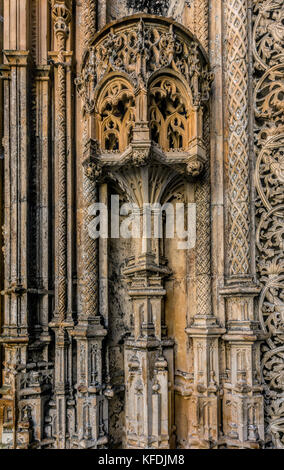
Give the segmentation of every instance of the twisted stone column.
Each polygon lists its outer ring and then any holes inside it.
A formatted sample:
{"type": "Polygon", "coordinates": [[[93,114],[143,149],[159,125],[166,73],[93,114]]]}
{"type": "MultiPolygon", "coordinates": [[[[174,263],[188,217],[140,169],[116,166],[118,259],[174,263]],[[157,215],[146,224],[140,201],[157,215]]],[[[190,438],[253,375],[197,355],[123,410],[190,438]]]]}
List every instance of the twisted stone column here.
{"type": "MultiPolygon", "coordinates": [[[[108,428],[108,408],[103,375],[103,361],[102,354],[103,340],[107,333],[101,322],[102,318],[99,311],[99,240],[92,237],[90,226],[94,216],[91,210],[93,204],[98,203],[98,184],[101,171],[98,163],[98,155],[99,151],[97,143],[90,134],[90,121],[92,117],[83,111],[83,133],[82,184],[83,210],[82,241],[82,275],[83,279],[81,292],[82,302],[82,310],[79,315],[78,324],[73,334],[77,342],[77,426],[78,430],[77,441],[78,448],[104,448],[108,442],[107,434],[108,428]]],[[[83,48],[87,48],[96,31],[96,2],[92,0],[84,0],[83,5],[84,25],[83,48]]]]}
{"type": "Polygon", "coordinates": [[[67,296],[67,278],[68,274],[67,265],[67,190],[67,121],[66,82],[66,42],[69,31],[69,24],[71,20],[71,0],[52,0],[52,13],[57,50],[54,54],[56,71],[56,82],[55,95],[56,117],[55,129],[56,137],[56,182],[57,192],[55,202],[55,215],[56,225],[55,248],[56,269],[55,284],[55,308],[54,317],[50,325],[55,330],[55,378],[54,387],[56,411],[56,429],[53,430],[53,434],[56,439],[56,448],[66,448],[68,436],[67,429],[67,402],[71,379],[69,366],[71,341],[68,332],[68,326],[72,329],[72,321],[67,316],[68,301],[67,296]]]}

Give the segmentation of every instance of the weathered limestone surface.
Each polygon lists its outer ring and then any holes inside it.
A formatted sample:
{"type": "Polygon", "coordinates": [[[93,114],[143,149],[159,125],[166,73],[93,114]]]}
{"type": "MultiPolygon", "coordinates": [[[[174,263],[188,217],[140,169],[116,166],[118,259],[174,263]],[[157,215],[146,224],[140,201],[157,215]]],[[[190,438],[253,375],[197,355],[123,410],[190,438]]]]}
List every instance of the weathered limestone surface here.
{"type": "MultiPolygon", "coordinates": [[[[0,392],[0,448],[156,448],[284,448],[284,334],[283,308],[284,120],[283,116],[284,72],[283,0],[118,0],[5,0],[0,5],[0,194],[3,256],[0,260],[1,293],[0,316],[1,375],[0,392]],[[95,215],[90,208],[100,202],[110,208],[115,195],[119,195],[118,211],[125,203],[136,204],[135,219],[142,222],[146,204],[189,204],[196,209],[189,222],[190,242],[186,250],[178,250],[178,232],[168,239],[164,228],[160,238],[120,238],[114,235],[96,240],[89,235],[95,215]]],[[[120,225],[125,221],[125,214],[118,214],[120,225]]]]}

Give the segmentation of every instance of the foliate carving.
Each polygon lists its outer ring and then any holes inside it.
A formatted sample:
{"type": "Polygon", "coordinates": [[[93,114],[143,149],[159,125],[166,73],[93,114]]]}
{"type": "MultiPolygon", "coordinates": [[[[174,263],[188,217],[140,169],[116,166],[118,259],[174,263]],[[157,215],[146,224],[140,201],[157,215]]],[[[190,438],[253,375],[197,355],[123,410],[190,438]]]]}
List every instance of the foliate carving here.
{"type": "Polygon", "coordinates": [[[189,160],[186,167],[186,174],[194,178],[198,176],[203,172],[204,168],[204,162],[194,157],[189,160]]]}
{"type": "Polygon", "coordinates": [[[255,180],[257,192],[256,210],[257,214],[257,233],[258,263],[257,267],[262,288],[259,304],[259,316],[262,328],[267,337],[266,341],[262,347],[262,369],[263,379],[266,386],[265,409],[267,429],[267,445],[284,449],[284,319],[283,315],[284,307],[284,261],[283,248],[284,226],[284,126],[284,106],[283,93],[284,87],[283,50],[284,32],[283,23],[284,13],[282,0],[254,0],[254,8],[253,47],[254,51],[256,84],[254,98],[256,125],[256,153],[255,180]]]}
{"type": "Polygon", "coordinates": [[[260,199],[260,204],[265,207],[268,212],[273,208],[283,203],[284,183],[284,146],[283,133],[268,140],[265,145],[260,147],[257,155],[256,166],[256,186],[260,199]]]}
{"type": "Polygon", "coordinates": [[[97,1],[95,0],[83,0],[82,4],[83,8],[82,15],[83,13],[84,27],[84,46],[86,49],[88,45],[95,34],[96,32],[96,21],[97,13],[96,15],[97,5],[97,1]]]}
{"type": "Polygon", "coordinates": [[[187,39],[178,31],[178,27],[168,20],[163,24],[156,25],[148,17],[146,21],[134,19],[132,24],[123,28],[113,27],[108,32],[104,32],[101,39],[97,38],[95,46],[90,46],[83,63],[80,77],[76,81],[79,92],[83,98],[85,111],[90,113],[94,111],[96,86],[101,82],[108,73],[113,72],[125,73],[129,75],[135,87],[142,83],[146,86],[153,74],[159,70],[169,68],[182,74],[190,86],[194,106],[199,106],[209,99],[209,90],[213,77],[209,70],[204,57],[196,41],[187,39]]]}
{"type": "Polygon", "coordinates": [[[279,122],[283,116],[283,112],[284,74],[284,65],[282,64],[273,67],[266,71],[258,82],[255,88],[255,93],[256,117],[260,119],[272,119],[279,124],[279,122]]]}
{"type": "Polygon", "coordinates": [[[255,68],[258,70],[265,70],[283,62],[284,56],[283,46],[284,38],[283,18],[284,18],[283,4],[282,0],[254,0],[254,10],[255,18],[253,32],[253,44],[255,63],[255,68]]]}
{"type": "Polygon", "coordinates": [[[83,163],[84,169],[84,174],[86,178],[93,182],[98,182],[101,180],[103,172],[102,166],[96,161],[88,160],[90,161],[86,161],[83,163]]]}
{"type": "Polygon", "coordinates": [[[126,4],[127,8],[132,10],[134,14],[134,12],[136,12],[143,11],[147,13],[166,16],[166,15],[168,11],[170,0],[155,0],[154,2],[151,0],[127,0],[126,4]]]}
{"type": "Polygon", "coordinates": [[[250,222],[249,191],[249,148],[248,125],[248,84],[249,80],[248,69],[248,19],[247,0],[230,0],[226,5],[226,33],[228,46],[227,59],[227,98],[229,135],[228,136],[228,153],[229,209],[228,270],[230,276],[246,275],[250,274],[250,253],[249,244],[250,222]]]}
{"type": "Polygon", "coordinates": [[[148,165],[150,165],[149,164],[151,160],[151,149],[147,148],[133,148],[132,157],[132,162],[135,167],[142,167],[148,165]]]}

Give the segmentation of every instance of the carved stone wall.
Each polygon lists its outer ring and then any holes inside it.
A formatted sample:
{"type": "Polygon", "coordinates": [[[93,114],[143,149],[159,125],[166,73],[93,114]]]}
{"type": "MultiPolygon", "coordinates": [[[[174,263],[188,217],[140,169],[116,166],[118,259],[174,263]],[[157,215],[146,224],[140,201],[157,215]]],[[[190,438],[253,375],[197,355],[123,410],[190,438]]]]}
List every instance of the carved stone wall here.
{"type": "Polygon", "coordinates": [[[277,0],[269,1],[253,1],[253,11],[254,17],[253,34],[254,74],[255,83],[254,92],[255,132],[255,173],[257,226],[256,233],[257,257],[257,269],[262,289],[259,301],[259,317],[266,339],[261,348],[261,357],[262,377],[265,387],[266,442],[269,447],[284,448],[284,405],[283,370],[284,347],[283,328],[283,223],[284,212],[283,179],[284,131],[283,96],[284,85],[283,62],[284,53],[283,49],[284,41],[283,20],[284,16],[283,3],[277,0]]]}
{"type": "MultiPolygon", "coordinates": [[[[0,261],[1,290],[0,323],[1,332],[0,447],[11,448],[279,448],[284,448],[283,331],[283,192],[284,187],[283,48],[283,5],[281,0],[155,0],[5,0],[0,6],[0,180],[0,219],[3,226],[3,257],[0,261]],[[125,204],[135,204],[135,220],[143,221],[144,204],[189,204],[192,210],[188,226],[191,245],[184,250],[178,250],[178,233],[170,240],[162,229],[162,237],[123,239],[112,233],[110,238],[93,239],[90,229],[94,227],[94,203],[104,203],[109,210],[115,194],[119,196],[118,210],[125,204]]],[[[118,215],[121,224],[126,215],[118,215]]]]}

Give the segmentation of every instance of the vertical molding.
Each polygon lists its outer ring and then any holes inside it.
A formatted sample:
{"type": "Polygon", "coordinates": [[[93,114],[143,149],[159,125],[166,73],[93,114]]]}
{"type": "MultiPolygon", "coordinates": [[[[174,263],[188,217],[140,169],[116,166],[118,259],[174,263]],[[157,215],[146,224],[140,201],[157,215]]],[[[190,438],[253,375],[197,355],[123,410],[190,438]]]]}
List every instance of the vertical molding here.
{"type": "Polygon", "coordinates": [[[57,42],[57,61],[56,65],[57,69],[56,98],[55,100],[56,132],[57,167],[56,172],[58,177],[57,182],[56,213],[56,304],[55,315],[61,323],[66,319],[67,305],[67,124],[66,120],[67,114],[66,89],[66,56],[65,51],[67,35],[69,30],[68,26],[71,20],[70,1],[66,2],[57,2],[54,0],[52,8],[55,35],[57,42]]]}
{"type": "Polygon", "coordinates": [[[224,283],[224,190],[224,118],[223,114],[224,104],[224,96],[223,91],[224,87],[223,74],[223,50],[222,33],[223,29],[222,12],[222,0],[219,0],[212,3],[210,10],[210,64],[215,77],[212,86],[211,115],[210,125],[211,153],[211,208],[212,230],[212,250],[211,254],[212,272],[212,294],[213,310],[220,322],[224,325],[225,320],[224,315],[224,302],[221,301],[218,290],[224,283]]]}
{"type": "Polygon", "coordinates": [[[29,207],[28,194],[29,142],[29,103],[28,88],[29,72],[28,11],[28,5],[26,1],[18,1],[10,2],[6,0],[4,4],[4,39],[3,44],[6,66],[1,66],[1,74],[4,79],[4,143],[5,179],[7,183],[5,187],[5,206],[4,253],[5,273],[4,294],[5,311],[3,333],[1,338],[4,348],[4,382],[1,391],[1,408],[10,412],[10,422],[2,422],[0,433],[2,441],[9,447],[28,445],[29,441],[29,430],[26,436],[22,436],[25,442],[21,442],[21,420],[24,419],[21,409],[17,405],[19,397],[17,384],[20,378],[19,367],[24,367],[27,361],[27,349],[29,340],[28,331],[28,290],[29,286],[28,273],[28,228],[27,224],[29,207]]]}
{"type": "MultiPolygon", "coordinates": [[[[104,393],[105,385],[105,380],[103,350],[103,341],[107,333],[102,324],[102,313],[99,308],[99,241],[90,236],[90,226],[93,216],[90,212],[92,205],[99,202],[99,189],[100,170],[96,164],[98,153],[98,147],[96,136],[92,134],[92,117],[82,109],[83,130],[81,167],[82,173],[83,222],[82,227],[81,270],[83,279],[81,295],[82,303],[82,310],[79,315],[78,322],[73,334],[77,342],[77,423],[78,432],[77,441],[78,448],[104,448],[108,442],[107,432],[108,428],[108,408],[107,399],[104,393]]],[[[87,49],[92,38],[95,34],[97,14],[96,1],[92,0],[85,0],[82,5],[82,10],[84,21],[83,49],[87,49]]]]}
{"type": "Polygon", "coordinates": [[[98,3],[98,30],[102,29],[105,25],[106,24],[107,12],[107,0],[100,0],[98,3]]]}
{"type": "Polygon", "coordinates": [[[209,0],[194,0],[194,30],[195,34],[201,43],[205,51],[208,52],[209,28],[209,0]]]}
{"type": "Polygon", "coordinates": [[[91,238],[89,225],[93,218],[90,214],[90,209],[92,205],[98,202],[98,195],[97,178],[99,175],[99,171],[97,171],[94,161],[97,155],[97,147],[95,142],[91,140],[86,145],[84,154],[85,158],[83,163],[84,167],[83,189],[84,209],[84,223],[83,246],[83,274],[84,278],[83,299],[83,316],[85,320],[98,316],[99,312],[99,250],[99,240],[91,238]]]}
{"type": "Polygon", "coordinates": [[[68,332],[73,326],[72,317],[68,308],[68,260],[68,248],[67,225],[68,221],[67,176],[67,82],[66,74],[67,60],[71,56],[66,50],[66,46],[72,14],[72,0],[53,0],[51,5],[54,24],[54,33],[56,41],[56,51],[50,54],[53,59],[55,67],[55,142],[56,158],[55,171],[56,175],[55,184],[56,191],[55,202],[55,225],[56,229],[55,244],[55,308],[53,320],[50,326],[55,330],[55,374],[54,387],[56,410],[56,429],[53,430],[53,434],[56,439],[56,448],[66,448],[70,431],[67,427],[69,421],[67,401],[70,396],[70,366],[71,340],[68,332]]]}
{"type": "MultiPolygon", "coordinates": [[[[206,160],[204,164],[204,172],[200,180],[196,183],[195,196],[197,207],[197,233],[196,256],[196,314],[191,325],[185,330],[192,340],[192,345],[194,361],[194,383],[192,396],[188,402],[188,447],[193,448],[210,448],[218,446],[220,425],[219,421],[220,411],[219,380],[219,337],[226,331],[217,324],[217,318],[213,315],[212,296],[211,251],[211,182],[210,159],[210,107],[205,107],[203,111],[203,136],[206,152],[206,160]]],[[[194,22],[195,34],[208,55],[209,49],[209,5],[208,0],[194,3],[194,22]]]]}
{"type": "Polygon", "coordinates": [[[50,235],[50,188],[51,176],[50,172],[51,168],[49,157],[50,153],[50,115],[49,111],[50,103],[50,66],[46,65],[38,65],[35,70],[36,92],[36,137],[37,141],[36,148],[36,152],[38,164],[37,173],[37,186],[38,190],[37,197],[38,202],[37,215],[37,222],[38,232],[37,237],[38,243],[37,250],[39,267],[38,304],[40,324],[42,330],[40,336],[41,343],[47,345],[43,349],[43,359],[48,362],[48,353],[47,346],[51,339],[49,333],[49,328],[48,324],[49,320],[50,302],[50,280],[51,276],[50,269],[50,248],[51,244],[50,235]]]}
{"type": "Polygon", "coordinates": [[[250,84],[249,69],[248,24],[248,0],[230,0],[224,4],[226,51],[226,96],[228,148],[227,187],[228,194],[227,201],[228,218],[227,223],[227,271],[228,281],[232,281],[242,279],[246,280],[251,278],[250,238],[251,240],[250,178],[249,115],[249,88],[250,84]]]}
{"type": "MultiPolygon", "coordinates": [[[[0,73],[0,226],[3,227],[4,223],[4,150],[3,146],[4,128],[4,105],[3,82],[1,79],[1,70],[0,73]]],[[[0,233],[0,290],[4,290],[4,264],[3,253],[4,245],[3,232],[3,228],[0,233]]],[[[3,14],[3,1],[0,6],[0,71],[3,64],[3,25],[4,21],[3,14]]],[[[3,297],[1,295],[0,304],[0,333],[1,335],[3,322],[4,306],[3,297]]],[[[3,361],[2,352],[2,347],[0,343],[0,388],[2,385],[2,365],[3,361]]]]}
{"type": "Polygon", "coordinates": [[[84,21],[84,27],[83,25],[84,31],[84,42],[85,48],[87,47],[90,41],[95,34],[97,30],[97,1],[95,0],[83,0],[82,5],[82,10],[84,21]]]}
{"type": "Polygon", "coordinates": [[[252,254],[254,253],[251,244],[253,237],[252,209],[251,158],[251,89],[252,85],[250,61],[250,0],[230,0],[223,3],[225,64],[225,137],[227,145],[225,149],[226,207],[226,226],[227,244],[225,248],[227,255],[225,262],[226,268],[225,287],[218,290],[225,300],[225,317],[227,332],[223,337],[225,347],[226,363],[223,378],[224,395],[223,400],[223,434],[228,447],[241,447],[258,448],[262,446],[264,437],[263,403],[260,361],[260,342],[262,338],[259,322],[256,315],[256,298],[260,292],[255,282],[252,254]]]}

